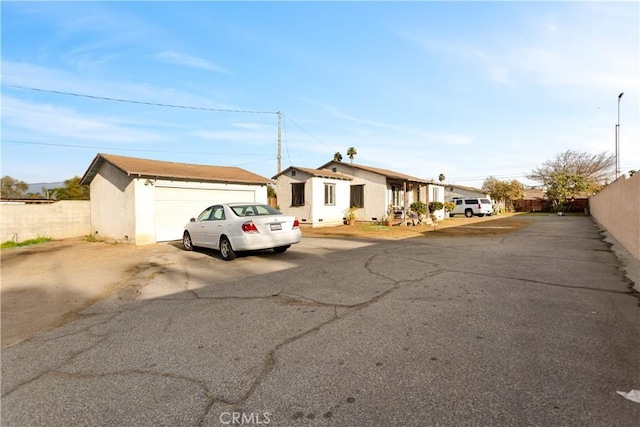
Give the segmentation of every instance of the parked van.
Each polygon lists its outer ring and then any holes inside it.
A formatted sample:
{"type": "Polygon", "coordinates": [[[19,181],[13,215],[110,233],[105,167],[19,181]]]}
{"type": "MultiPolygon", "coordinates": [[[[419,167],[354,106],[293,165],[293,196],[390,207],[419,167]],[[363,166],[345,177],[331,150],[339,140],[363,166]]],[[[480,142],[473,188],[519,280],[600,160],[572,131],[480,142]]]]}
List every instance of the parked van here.
{"type": "Polygon", "coordinates": [[[477,216],[482,217],[485,215],[491,216],[493,212],[493,207],[490,199],[486,198],[466,198],[462,199],[458,198],[454,198],[452,201],[457,204],[454,209],[450,214],[450,217],[454,217],[455,214],[463,214],[467,217],[477,216]]]}

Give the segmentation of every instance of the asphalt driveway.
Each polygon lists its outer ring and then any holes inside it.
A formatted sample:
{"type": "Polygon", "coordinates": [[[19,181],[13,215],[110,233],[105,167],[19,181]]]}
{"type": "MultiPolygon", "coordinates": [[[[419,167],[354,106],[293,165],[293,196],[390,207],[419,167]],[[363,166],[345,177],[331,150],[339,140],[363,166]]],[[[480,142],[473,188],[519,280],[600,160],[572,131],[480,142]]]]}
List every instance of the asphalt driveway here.
{"type": "MultiPolygon", "coordinates": [[[[2,425],[48,426],[67,425],[278,425],[376,426],[399,425],[601,425],[636,426],[640,417],[640,405],[615,393],[640,388],[640,307],[618,260],[589,217],[531,217],[532,225],[515,233],[491,238],[420,238],[392,241],[307,238],[283,255],[265,252],[224,262],[213,252],[186,252],[173,245],[156,245],[137,260],[122,288],[84,310],[80,319],[2,350],[2,425]]],[[[84,277],[69,279],[81,284],[84,277]]]]}

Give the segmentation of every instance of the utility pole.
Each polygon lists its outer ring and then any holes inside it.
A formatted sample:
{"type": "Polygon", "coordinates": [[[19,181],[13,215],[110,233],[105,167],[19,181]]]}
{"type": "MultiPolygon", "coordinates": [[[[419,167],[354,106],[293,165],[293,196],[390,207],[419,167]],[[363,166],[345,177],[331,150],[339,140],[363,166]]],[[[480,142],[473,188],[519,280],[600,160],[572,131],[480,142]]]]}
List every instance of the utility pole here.
{"type": "Polygon", "coordinates": [[[277,174],[281,174],[281,128],[282,112],[278,110],[277,114],[278,118],[278,128],[277,132],[278,132],[277,138],[278,142],[277,155],[277,174]]]}
{"type": "Polygon", "coordinates": [[[625,92],[623,92],[618,95],[618,100],[617,104],[618,106],[617,113],[616,136],[616,144],[615,148],[616,158],[616,165],[615,178],[618,179],[620,175],[620,159],[619,161],[620,153],[620,104],[621,98],[625,92]]]}

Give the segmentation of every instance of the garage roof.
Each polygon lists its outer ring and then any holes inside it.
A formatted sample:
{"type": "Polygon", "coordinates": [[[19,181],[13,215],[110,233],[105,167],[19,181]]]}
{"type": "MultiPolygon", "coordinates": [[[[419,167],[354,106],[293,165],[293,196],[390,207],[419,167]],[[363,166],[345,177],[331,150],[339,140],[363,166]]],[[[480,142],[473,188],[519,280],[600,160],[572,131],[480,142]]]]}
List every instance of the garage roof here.
{"type": "Polygon", "coordinates": [[[238,167],[216,166],[181,163],[144,159],[99,153],[94,159],[82,178],[80,184],[90,184],[105,161],[130,176],[149,178],[172,179],[195,181],[217,182],[251,184],[259,184],[264,185],[272,182],[271,180],[238,167]]]}

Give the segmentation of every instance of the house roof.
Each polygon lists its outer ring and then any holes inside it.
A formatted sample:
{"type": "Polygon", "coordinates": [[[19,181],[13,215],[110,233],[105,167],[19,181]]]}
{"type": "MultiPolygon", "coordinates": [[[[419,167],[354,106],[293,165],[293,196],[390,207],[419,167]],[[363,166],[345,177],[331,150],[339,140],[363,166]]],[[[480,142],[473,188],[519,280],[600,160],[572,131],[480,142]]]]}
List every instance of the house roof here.
{"type": "Polygon", "coordinates": [[[318,169],[325,169],[329,168],[333,164],[339,164],[366,171],[381,175],[387,178],[400,180],[405,181],[409,181],[421,183],[441,185],[430,180],[426,180],[390,170],[357,164],[331,161],[319,167],[318,169]]]}
{"type": "Polygon", "coordinates": [[[346,180],[350,180],[354,179],[350,176],[339,172],[334,172],[330,170],[326,169],[316,169],[306,168],[295,166],[291,166],[273,177],[271,179],[276,179],[277,177],[286,173],[292,170],[298,170],[306,173],[314,177],[329,178],[339,179],[346,180]]]}
{"type": "Polygon", "coordinates": [[[523,199],[526,200],[544,199],[546,194],[545,190],[541,189],[531,188],[533,189],[525,189],[524,191],[524,195],[523,199]]]}
{"type": "Polygon", "coordinates": [[[82,178],[79,184],[90,184],[100,168],[105,162],[110,164],[128,175],[138,177],[172,179],[193,181],[256,184],[265,185],[272,182],[271,180],[238,167],[216,166],[180,163],[136,158],[98,153],[82,178]]]}
{"type": "Polygon", "coordinates": [[[482,194],[486,194],[488,193],[484,190],[480,188],[465,186],[454,184],[443,184],[445,187],[454,188],[460,189],[468,191],[482,193],[482,194]]]}

